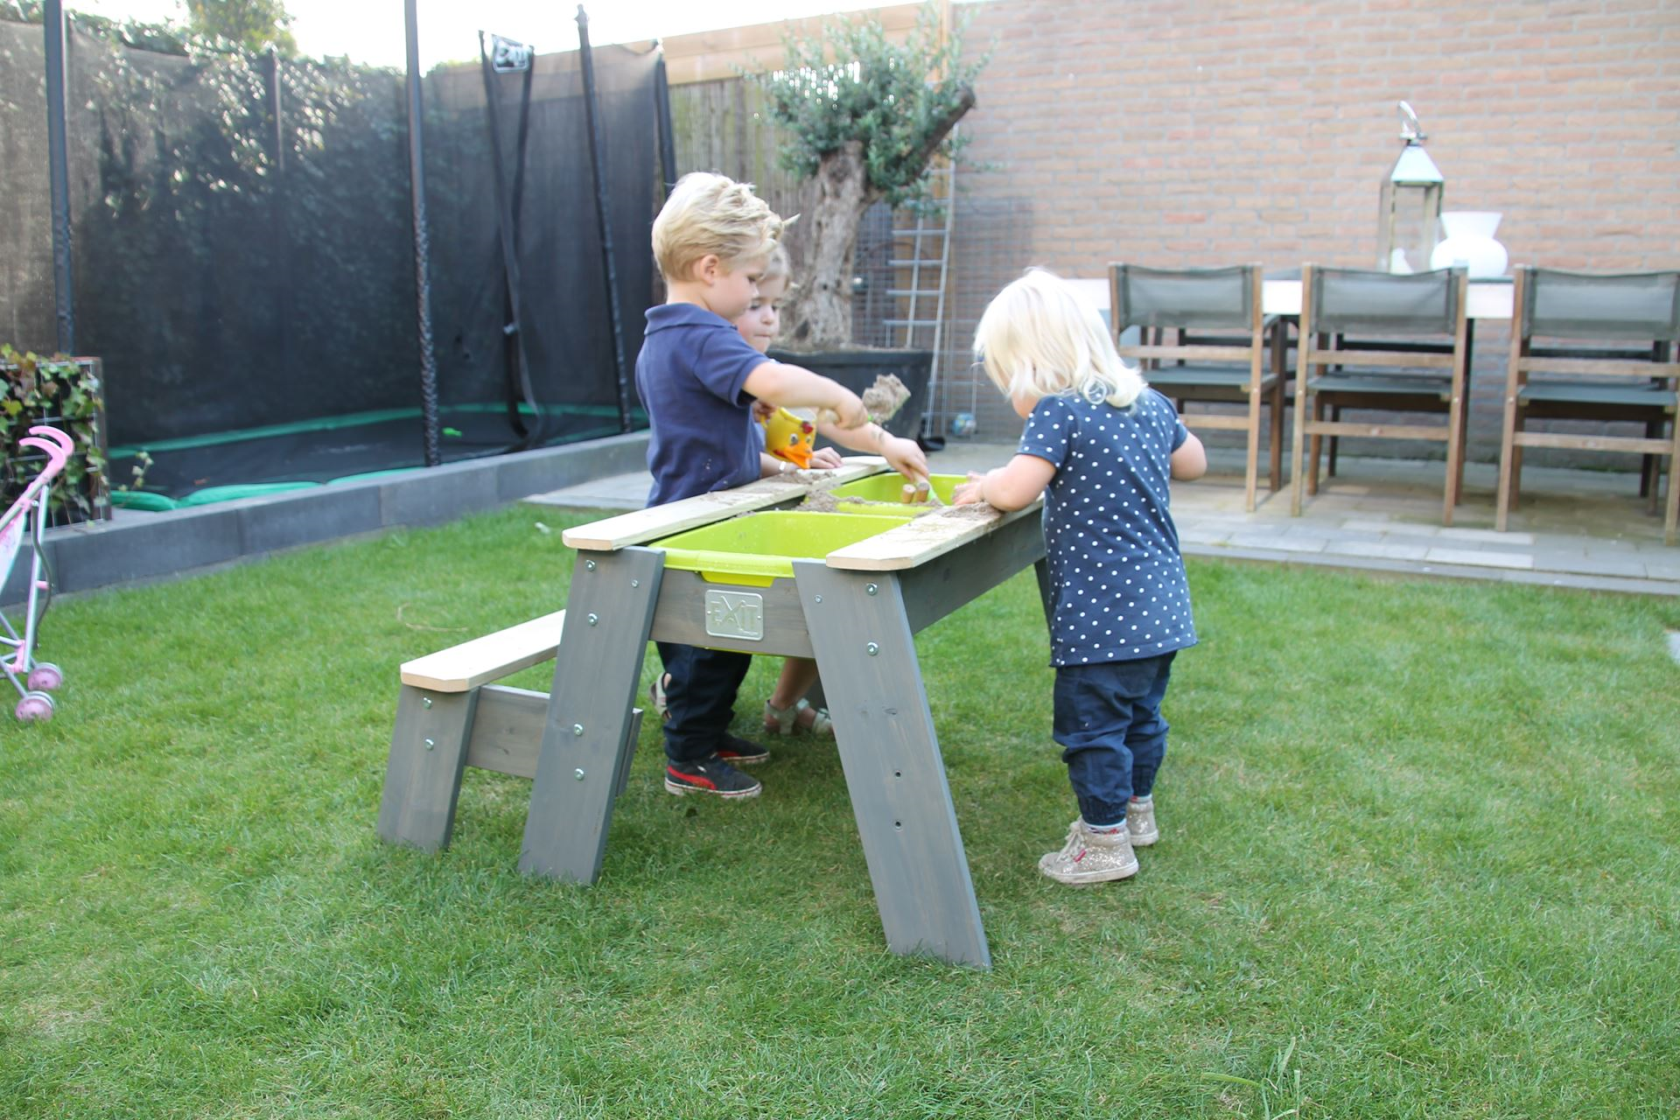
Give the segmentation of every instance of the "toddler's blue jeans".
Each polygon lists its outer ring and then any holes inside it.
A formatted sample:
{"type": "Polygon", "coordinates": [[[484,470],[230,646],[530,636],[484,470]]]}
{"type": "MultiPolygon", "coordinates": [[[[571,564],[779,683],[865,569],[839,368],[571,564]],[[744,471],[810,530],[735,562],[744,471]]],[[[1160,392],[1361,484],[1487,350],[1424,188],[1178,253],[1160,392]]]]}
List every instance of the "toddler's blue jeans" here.
{"type": "Polygon", "coordinates": [[[1061,747],[1083,820],[1091,824],[1111,824],[1124,818],[1129,798],[1149,796],[1166,750],[1168,723],[1159,712],[1176,652],[1144,659],[1057,668],[1054,690],[1054,739],[1061,747]]]}
{"type": "Polygon", "coordinates": [[[657,646],[665,671],[671,678],[666,690],[669,717],[663,725],[666,754],[674,762],[700,762],[717,752],[731,722],[738,691],[750,667],[751,655],[658,641],[657,646]]]}

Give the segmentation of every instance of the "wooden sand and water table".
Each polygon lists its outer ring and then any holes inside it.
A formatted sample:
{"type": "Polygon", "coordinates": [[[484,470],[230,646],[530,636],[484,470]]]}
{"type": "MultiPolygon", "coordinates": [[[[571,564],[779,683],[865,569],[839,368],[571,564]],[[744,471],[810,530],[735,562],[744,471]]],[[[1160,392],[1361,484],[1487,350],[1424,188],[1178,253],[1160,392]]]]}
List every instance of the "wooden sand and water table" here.
{"type": "Polygon", "coordinates": [[[1033,563],[1043,594],[1047,578],[1037,504],[1007,514],[987,506],[948,507],[956,476],[933,476],[928,502],[902,503],[902,480],[878,458],[859,456],[835,471],[800,472],[611,518],[565,531],[564,542],[578,551],[566,610],[405,664],[378,828],[382,839],[434,851],[447,846],[465,765],[535,778],[519,865],[525,873],[591,884],[601,869],[614,802],[627,777],[642,717],[634,706],[648,641],[663,640],[764,655],[815,657],[887,941],[892,951],[989,968],[990,958],[912,636],[1033,563]],[[553,689],[546,694],[491,683],[552,656],[556,661],[553,689]]]}

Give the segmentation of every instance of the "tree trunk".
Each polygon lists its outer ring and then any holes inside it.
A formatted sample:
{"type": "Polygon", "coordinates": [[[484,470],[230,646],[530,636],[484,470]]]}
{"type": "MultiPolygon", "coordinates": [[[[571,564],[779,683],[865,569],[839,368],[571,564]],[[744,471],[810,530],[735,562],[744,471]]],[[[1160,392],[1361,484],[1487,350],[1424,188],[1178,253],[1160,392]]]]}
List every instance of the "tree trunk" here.
{"type": "Polygon", "coordinates": [[[852,344],[852,302],[851,281],[854,271],[854,250],[863,214],[878,196],[869,186],[860,143],[854,141],[822,157],[817,174],[801,195],[804,206],[799,220],[789,229],[786,241],[795,285],[783,309],[786,345],[800,350],[844,349],[852,344]]]}
{"type": "MultiPolygon", "coordinates": [[[[801,351],[843,349],[852,347],[852,284],[856,240],[865,212],[882,194],[870,185],[861,142],[853,140],[822,157],[816,175],[801,191],[801,216],[785,237],[795,287],[783,306],[784,345],[801,351]]],[[[923,170],[960,119],[977,103],[972,88],[964,85],[944,116],[927,130],[922,149],[903,157],[909,165],[923,170]]]]}

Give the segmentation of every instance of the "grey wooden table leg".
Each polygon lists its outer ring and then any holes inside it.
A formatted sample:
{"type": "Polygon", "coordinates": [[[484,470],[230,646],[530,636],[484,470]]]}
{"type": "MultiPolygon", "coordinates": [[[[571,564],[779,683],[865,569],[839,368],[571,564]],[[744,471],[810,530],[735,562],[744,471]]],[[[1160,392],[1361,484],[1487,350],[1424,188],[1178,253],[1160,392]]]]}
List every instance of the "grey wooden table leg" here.
{"type": "Polygon", "coordinates": [[[889,948],[900,954],[926,953],[954,963],[990,967],[990,957],[897,577],[889,573],[860,573],[829,569],[820,561],[795,561],[796,581],[835,727],[840,756],[889,948]]]}
{"type": "Polygon", "coordinates": [[[377,827],[378,835],[386,841],[436,851],[449,845],[478,696],[477,689],[462,693],[438,693],[403,685],[400,694],[377,827]]]}
{"type": "Polygon", "coordinates": [[[618,552],[582,552],[574,571],[520,859],[521,872],[586,883],[594,882],[601,866],[613,803],[635,745],[630,733],[634,695],[638,685],[663,570],[663,552],[632,547],[618,552]]]}
{"type": "Polygon", "coordinates": [[[1034,564],[1035,574],[1047,627],[1054,628],[1054,605],[1047,559],[1040,557],[1034,564]]]}

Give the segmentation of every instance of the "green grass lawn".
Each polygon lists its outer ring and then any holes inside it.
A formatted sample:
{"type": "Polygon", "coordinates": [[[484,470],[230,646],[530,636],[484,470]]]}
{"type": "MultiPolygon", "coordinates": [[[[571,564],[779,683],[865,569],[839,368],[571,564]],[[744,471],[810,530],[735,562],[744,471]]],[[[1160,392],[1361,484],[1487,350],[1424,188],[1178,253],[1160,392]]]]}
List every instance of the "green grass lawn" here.
{"type": "MultiPolygon", "coordinates": [[[[1680,1099],[1680,673],[1664,648],[1680,604],[1485,584],[1429,583],[1197,562],[1190,573],[1202,645],[1180,656],[1167,710],[1175,731],[1157,795],[1163,838],[1132,881],[1079,891],[1048,883],[1034,868],[1076,811],[1049,732],[1051,671],[1030,572],[919,635],[918,649],[996,967],[985,973],[887,953],[835,752],[808,739],[779,747],[759,801],[724,806],[665,794],[656,728],[648,723],[597,886],[578,889],[517,874],[528,782],[469,770],[451,850],[438,857],[381,845],[374,833],[400,661],[563,606],[570,565],[554,514],[512,508],[440,528],[302,552],[207,577],[62,601],[49,616],[46,651],[70,676],[56,721],[28,728],[0,721],[0,1118],[34,1117],[1413,1117],[1676,1117],[1680,1099]]],[[[748,732],[774,666],[758,664],[738,708],[748,732]]],[[[513,682],[546,689],[540,667],[513,682]]]]}

